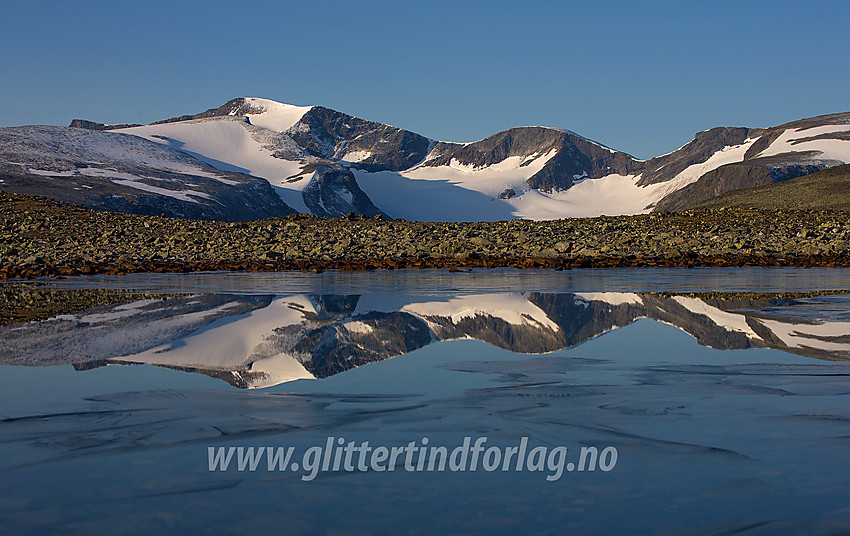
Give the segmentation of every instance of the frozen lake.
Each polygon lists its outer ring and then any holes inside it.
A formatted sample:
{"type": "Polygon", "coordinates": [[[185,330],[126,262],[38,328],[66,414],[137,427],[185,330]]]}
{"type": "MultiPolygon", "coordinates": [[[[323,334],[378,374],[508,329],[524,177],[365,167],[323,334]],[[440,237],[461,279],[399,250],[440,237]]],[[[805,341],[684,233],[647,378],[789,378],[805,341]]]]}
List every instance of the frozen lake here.
{"type": "Polygon", "coordinates": [[[816,291],[850,289],[850,271],[837,269],[628,270],[416,272],[149,275],[79,278],[45,282],[50,290],[111,289],[167,295],[61,314],[47,320],[0,326],[0,526],[9,534],[349,534],[395,533],[518,534],[832,534],[850,532],[850,485],[843,470],[850,439],[850,366],[850,294],[799,295],[816,291]]]}

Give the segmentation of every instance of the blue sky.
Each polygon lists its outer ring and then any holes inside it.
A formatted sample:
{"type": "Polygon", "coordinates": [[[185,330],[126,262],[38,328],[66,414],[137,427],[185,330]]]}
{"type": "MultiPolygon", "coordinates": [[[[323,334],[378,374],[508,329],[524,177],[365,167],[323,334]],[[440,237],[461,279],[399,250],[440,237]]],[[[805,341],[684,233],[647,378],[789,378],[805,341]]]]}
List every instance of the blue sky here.
{"type": "Polygon", "coordinates": [[[94,1],[66,2],[0,0],[0,70],[0,126],[67,123],[77,117],[104,122],[145,122],[205,110],[238,96],[260,96],[295,104],[319,104],[368,119],[385,122],[441,140],[470,141],[520,124],[563,127],[644,159],[669,151],[689,141],[695,132],[715,126],[769,126],[804,117],[850,110],[850,1],[691,2],[537,2],[533,1],[491,2],[338,2],[332,1],[266,2],[94,1]]]}

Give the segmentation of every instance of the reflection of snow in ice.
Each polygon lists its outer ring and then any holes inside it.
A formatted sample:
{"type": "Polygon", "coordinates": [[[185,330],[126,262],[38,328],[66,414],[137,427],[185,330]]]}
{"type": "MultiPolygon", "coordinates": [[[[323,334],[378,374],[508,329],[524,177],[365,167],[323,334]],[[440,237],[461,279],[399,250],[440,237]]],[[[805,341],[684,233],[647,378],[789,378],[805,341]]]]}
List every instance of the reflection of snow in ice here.
{"type": "Polygon", "coordinates": [[[639,305],[643,303],[642,299],[637,294],[633,293],[603,292],[605,293],[576,293],[576,295],[586,301],[600,301],[608,303],[611,305],[616,306],[627,304],[632,304],[639,305]]]}
{"type": "Polygon", "coordinates": [[[813,348],[831,351],[850,351],[850,322],[831,322],[820,324],[792,324],[771,320],[760,320],[764,325],[769,328],[786,344],[792,348],[813,348]]]}
{"type": "Polygon", "coordinates": [[[761,339],[747,323],[747,319],[743,314],[731,313],[726,312],[711,306],[699,299],[682,296],[675,296],[674,300],[692,312],[708,317],[719,326],[727,327],[729,330],[742,332],[755,339],[761,339]]]}
{"type": "Polygon", "coordinates": [[[451,318],[454,323],[462,319],[482,315],[486,315],[501,319],[511,324],[535,324],[541,327],[555,330],[559,329],[556,323],[547,317],[545,313],[520,294],[508,294],[477,295],[452,298],[445,301],[435,301],[410,304],[404,306],[401,310],[424,317],[433,316],[443,316],[451,318]]]}
{"type": "Polygon", "coordinates": [[[269,356],[263,353],[262,345],[277,328],[302,322],[306,312],[316,313],[309,300],[303,296],[276,299],[269,306],[234,317],[228,317],[217,320],[194,333],[177,341],[136,354],[121,357],[121,361],[180,366],[191,366],[226,370],[246,364],[252,357],[256,359],[252,371],[265,373],[269,376],[260,382],[262,386],[313,376],[293,357],[275,353],[269,356]]]}

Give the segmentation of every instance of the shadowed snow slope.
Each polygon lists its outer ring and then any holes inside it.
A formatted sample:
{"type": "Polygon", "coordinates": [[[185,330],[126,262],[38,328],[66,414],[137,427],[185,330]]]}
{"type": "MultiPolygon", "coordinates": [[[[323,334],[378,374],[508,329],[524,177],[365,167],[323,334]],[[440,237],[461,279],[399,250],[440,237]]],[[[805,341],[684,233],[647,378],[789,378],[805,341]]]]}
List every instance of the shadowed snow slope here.
{"type": "Polygon", "coordinates": [[[0,174],[3,190],[19,193],[45,195],[92,208],[131,213],[235,221],[288,215],[293,210],[283,203],[266,181],[232,170],[219,170],[182,151],[130,135],[115,132],[87,130],[78,128],[37,127],[0,128],[0,174]]]}

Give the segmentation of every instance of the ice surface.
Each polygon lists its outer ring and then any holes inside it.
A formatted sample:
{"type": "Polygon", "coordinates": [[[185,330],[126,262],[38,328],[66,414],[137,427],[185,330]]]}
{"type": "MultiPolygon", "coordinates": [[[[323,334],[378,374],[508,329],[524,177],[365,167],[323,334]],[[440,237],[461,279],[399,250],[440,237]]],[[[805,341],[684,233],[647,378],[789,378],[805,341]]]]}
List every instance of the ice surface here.
{"type": "MultiPolygon", "coordinates": [[[[850,486],[844,473],[850,412],[847,384],[850,365],[764,348],[721,350],[705,347],[680,328],[644,318],[571,347],[539,356],[519,354],[474,339],[436,342],[398,357],[366,365],[321,380],[301,379],[258,390],[238,390],[216,378],[144,365],[101,367],[79,372],[68,366],[1,367],[0,381],[0,527],[9,534],[161,534],[398,533],[507,534],[550,533],[641,534],[840,534],[850,532],[850,486]],[[568,446],[567,459],[575,461],[582,446],[616,447],[619,461],[611,472],[565,472],[559,480],[547,483],[546,472],[527,471],[394,472],[319,472],[314,481],[302,481],[303,470],[268,471],[264,459],[256,471],[208,472],[208,447],[295,447],[297,461],[308,448],[325,445],[328,438],[397,447],[428,437],[430,446],[457,447],[465,437],[487,437],[487,446],[511,447],[527,436],[531,446],[568,446]]],[[[733,270],[578,272],[571,274],[536,274],[514,279],[501,273],[450,274],[446,273],[318,274],[311,288],[297,276],[281,279],[281,274],[147,275],[124,283],[187,292],[225,286],[245,295],[146,300],[21,326],[54,351],[73,340],[67,330],[52,338],[45,326],[77,326],[91,346],[115,335],[142,340],[177,323],[192,328],[144,355],[152,359],[182,356],[184,364],[212,361],[227,365],[258,355],[250,370],[265,372],[257,387],[299,374],[289,356],[267,353],[266,337],[321,313],[317,296],[346,298],[324,301],[330,307],[348,304],[348,317],[375,311],[408,311],[464,320],[481,313],[513,322],[545,325],[555,319],[578,331],[599,322],[585,313],[621,315],[656,302],[690,320],[740,336],[751,324],[742,321],[748,314],[790,344],[838,344],[850,334],[850,300],[845,296],[815,298],[754,311],[723,311],[691,296],[667,299],[643,291],[698,286],[755,290],[847,282],[845,271],[733,270]],[[582,288],[579,293],[562,302],[513,292],[496,293],[494,286],[565,292],[582,288]],[[386,290],[358,298],[354,311],[352,293],[361,287],[386,290]],[[272,287],[311,295],[266,296],[272,287]]],[[[364,321],[347,317],[341,325],[350,333],[371,333],[364,321]]],[[[104,278],[51,282],[58,285],[105,283],[104,278]]],[[[4,344],[14,339],[4,330],[4,344]]]]}
{"type": "Polygon", "coordinates": [[[255,362],[255,366],[252,370],[265,372],[274,371],[276,383],[312,376],[293,357],[277,354],[269,356],[263,354],[262,345],[275,329],[302,322],[306,313],[315,312],[309,300],[303,296],[277,298],[268,306],[234,317],[222,318],[179,340],[136,354],[122,356],[120,361],[179,366],[194,366],[206,369],[228,369],[255,362]]]}
{"type": "Polygon", "coordinates": [[[646,320],[569,351],[538,358],[519,356],[471,340],[440,343],[395,360],[365,366],[320,382],[304,381],[258,392],[213,388],[203,381],[175,386],[156,373],[132,381],[132,368],[109,367],[84,373],[89,387],[83,392],[57,387],[81,374],[65,371],[48,381],[50,370],[34,368],[0,376],[0,407],[4,407],[0,511],[6,528],[104,534],[125,531],[130,518],[135,532],[190,533],[230,531],[273,535],[283,526],[305,532],[399,532],[412,527],[429,532],[508,534],[554,531],[644,534],[673,533],[832,534],[850,529],[846,501],[848,485],[840,468],[846,457],[846,364],[821,362],[768,350],[724,352],[703,348],[676,329],[646,320]],[[532,445],[565,445],[572,461],[582,446],[616,446],[619,460],[612,472],[567,472],[558,482],[546,482],[545,472],[405,472],[320,472],[313,482],[301,481],[302,471],[268,472],[264,460],[256,471],[207,472],[207,446],[294,446],[299,457],[309,447],[325,445],[328,437],[397,447],[427,437],[430,445],[458,446],[467,437],[487,437],[487,445],[510,446],[527,436],[532,445]],[[20,405],[22,380],[27,383],[27,404],[20,405]]]}

